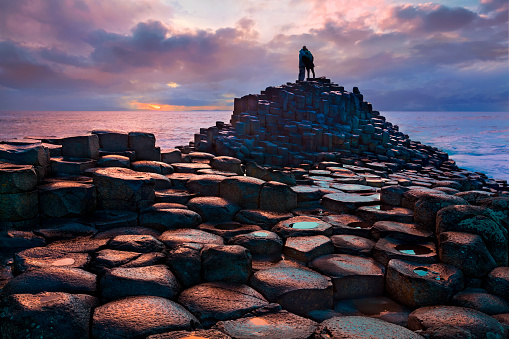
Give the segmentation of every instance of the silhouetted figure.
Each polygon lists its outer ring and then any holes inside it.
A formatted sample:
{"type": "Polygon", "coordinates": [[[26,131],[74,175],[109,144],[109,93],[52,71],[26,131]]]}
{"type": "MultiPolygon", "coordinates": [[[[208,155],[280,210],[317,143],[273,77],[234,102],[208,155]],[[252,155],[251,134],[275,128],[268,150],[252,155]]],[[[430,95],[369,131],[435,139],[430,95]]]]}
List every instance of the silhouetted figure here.
{"type": "Polygon", "coordinates": [[[310,70],[313,74],[313,78],[315,78],[314,65],[313,60],[314,62],[314,58],[310,51],[308,50],[306,46],[302,46],[304,47],[299,51],[299,81],[303,81],[305,77],[305,71],[307,70],[308,79],[310,76],[310,70]]]}

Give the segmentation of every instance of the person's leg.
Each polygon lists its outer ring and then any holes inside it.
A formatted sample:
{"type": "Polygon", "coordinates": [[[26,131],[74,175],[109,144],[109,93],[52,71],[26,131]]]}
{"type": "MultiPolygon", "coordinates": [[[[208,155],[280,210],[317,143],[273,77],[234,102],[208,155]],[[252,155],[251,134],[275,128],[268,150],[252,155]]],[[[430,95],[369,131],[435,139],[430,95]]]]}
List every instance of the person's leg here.
{"type": "Polygon", "coordinates": [[[310,69],[309,68],[305,69],[307,70],[307,78],[311,77],[310,76],[310,69]]]}
{"type": "MultiPolygon", "coordinates": [[[[316,78],[314,68],[313,66],[311,69],[312,75],[313,73],[313,78],[316,78]]],[[[308,76],[309,78],[309,75],[308,76]]]]}
{"type": "Polygon", "coordinates": [[[305,75],[305,67],[299,67],[299,71],[298,80],[300,81],[304,81],[305,75]]]}

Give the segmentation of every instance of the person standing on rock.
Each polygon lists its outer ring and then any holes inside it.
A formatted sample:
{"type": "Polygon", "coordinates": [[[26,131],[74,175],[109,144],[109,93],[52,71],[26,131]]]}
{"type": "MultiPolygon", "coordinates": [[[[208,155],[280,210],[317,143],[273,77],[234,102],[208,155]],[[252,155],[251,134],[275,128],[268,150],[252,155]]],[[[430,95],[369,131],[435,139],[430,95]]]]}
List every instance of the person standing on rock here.
{"type": "Polygon", "coordinates": [[[314,62],[314,58],[312,54],[307,48],[308,47],[304,46],[303,47],[299,52],[299,81],[303,81],[305,77],[305,72],[307,69],[308,79],[310,76],[310,70],[313,74],[313,78],[315,78],[314,65],[313,60],[314,62]]]}

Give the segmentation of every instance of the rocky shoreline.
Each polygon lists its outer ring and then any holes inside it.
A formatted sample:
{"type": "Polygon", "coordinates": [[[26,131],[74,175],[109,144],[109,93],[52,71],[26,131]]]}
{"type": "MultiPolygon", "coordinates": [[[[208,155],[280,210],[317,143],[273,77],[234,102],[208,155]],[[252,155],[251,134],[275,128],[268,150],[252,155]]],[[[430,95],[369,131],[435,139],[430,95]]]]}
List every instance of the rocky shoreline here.
{"type": "Polygon", "coordinates": [[[157,147],[153,133],[98,130],[78,137],[31,137],[0,142],[0,307],[0,338],[476,338],[506,338],[509,330],[509,276],[508,257],[509,189],[507,182],[458,168],[444,151],[413,141],[371,107],[356,87],[351,93],[323,78],[278,86],[236,99],[230,123],[200,129],[190,144],[166,151],[157,147]]]}

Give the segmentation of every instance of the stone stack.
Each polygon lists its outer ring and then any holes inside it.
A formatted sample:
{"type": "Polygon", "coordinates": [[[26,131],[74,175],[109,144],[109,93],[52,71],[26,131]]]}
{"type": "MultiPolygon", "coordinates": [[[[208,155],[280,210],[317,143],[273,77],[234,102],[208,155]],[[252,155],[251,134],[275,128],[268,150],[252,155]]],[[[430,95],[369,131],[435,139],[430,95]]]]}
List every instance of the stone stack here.
{"type": "Polygon", "coordinates": [[[195,148],[211,151],[216,154],[233,156],[247,162],[251,161],[272,166],[297,166],[303,163],[311,164],[325,160],[346,161],[351,157],[368,156],[393,168],[419,168],[426,164],[436,167],[448,162],[448,156],[445,152],[409,139],[409,137],[398,130],[398,126],[391,124],[378,111],[374,111],[371,104],[363,100],[363,96],[356,87],[351,93],[325,78],[307,82],[291,83],[280,86],[267,88],[258,95],[248,95],[234,100],[234,108],[230,127],[220,123],[195,136],[195,148]]]}

